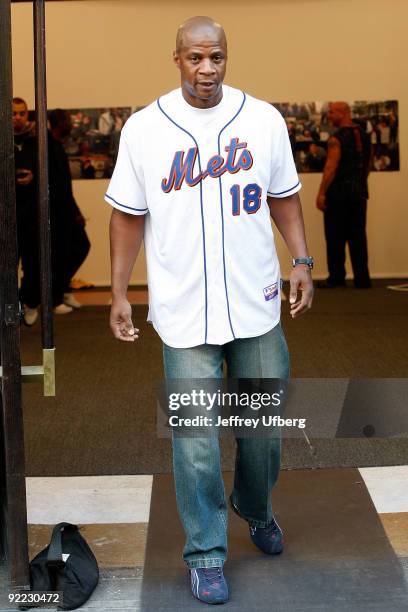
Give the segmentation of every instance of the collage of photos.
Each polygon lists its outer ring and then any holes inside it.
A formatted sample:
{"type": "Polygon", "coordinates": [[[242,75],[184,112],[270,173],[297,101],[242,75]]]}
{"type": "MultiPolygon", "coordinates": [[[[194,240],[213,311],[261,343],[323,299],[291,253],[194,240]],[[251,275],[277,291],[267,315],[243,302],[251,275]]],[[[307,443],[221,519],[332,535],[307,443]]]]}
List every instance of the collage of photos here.
{"type": "Polygon", "coordinates": [[[92,179],[111,178],[118,151],[121,129],[132,112],[131,107],[116,107],[112,108],[68,109],[71,119],[71,132],[64,144],[69,160],[72,179],[92,179]]]}
{"type": "MultiPolygon", "coordinates": [[[[298,172],[302,173],[317,172],[322,172],[324,167],[327,153],[327,142],[331,134],[335,131],[328,121],[327,117],[329,102],[315,101],[316,102],[272,103],[282,114],[287,124],[294,157],[298,172]]],[[[370,136],[372,145],[372,171],[399,171],[398,110],[398,101],[355,101],[349,103],[352,110],[352,117],[354,122],[360,124],[370,136]]]]}
{"type": "MultiPolygon", "coordinates": [[[[143,108],[143,106],[131,107],[68,109],[71,120],[71,132],[64,145],[69,158],[72,179],[102,179],[111,178],[117,155],[121,129],[131,114],[143,108]]],[[[327,153],[327,142],[334,129],[329,123],[327,117],[329,102],[315,101],[316,102],[272,103],[281,112],[287,124],[295,162],[299,173],[322,172],[324,167],[327,153]]],[[[373,149],[372,171],[399,171],[398,101],[355,101],[350,103],[353,121],[362,125],[370,136],[373,149]]]]}

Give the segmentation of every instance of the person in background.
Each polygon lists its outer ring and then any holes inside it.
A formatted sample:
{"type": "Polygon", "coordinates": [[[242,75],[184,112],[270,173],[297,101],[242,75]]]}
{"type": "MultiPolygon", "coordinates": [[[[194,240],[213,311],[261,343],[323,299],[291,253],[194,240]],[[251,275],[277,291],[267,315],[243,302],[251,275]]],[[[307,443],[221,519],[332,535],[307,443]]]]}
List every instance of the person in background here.
{"type": "Polygon", "coordinates": [[[345,102],[336,102],[329,105],[328,118],[331,124],[339,129],[328,139],[328,150],[321,183],[316,202],[317,208],[324,213],[324,224],[327,247],[327,258],[329,275],[326,281],[316,283],[319,288],[332,288],[346,286],[345,248],[348,243],[356,288],[371,288],[368,264],[366,229],[366,213],[368,194],[367,180],[371,163],[371,144],[369,134],[352,120],[350,106],[345,102]]]}
{"type": "Polygon", "coordinates": [[[37,191],[36,172],[36,144],[34,123],[29,121],[27,104],[22,98],[14,97],[13,102],[14,154],[15,165],[16,193],[17,237],[19,258],[21,261],[23,274],[20,286],[20,299],[24,309],[24,320],[27,325],[33,325],[38,317],[38,305],[40,301],[40,280],[38,246],[38,221],[36,195],[37,191]]]}
{"type": "Polygon", "coordinates": [[[82,177],[85,179],[95,179],[95,169],[91,161],[88,157],[85,157],[82,163],[81,167],[82,177]]]}
{"type": "Polygon", "coordinates": [[[98,122],[98,129],[101,134],[105,135],[109,135],[112,131],[114,129],[115,121],[113,113],[113,109],[106,109],[100,116],[98,122]]]}
{"type": "Polygon", "coordinates": [[[313,172],[322,172],[325,164],[326,157],[326,153],[323,147],[317,146],[319,145],[314,142],[310,143],[308,152],[306,156],[304,164],[308,171],[313,172]]]}
{"type": "MultiPolygon", "coordinates": [[[[14,152],[16,183],[17,233],[19,255],[21,259],[23,275],[21,280],[20,295],[20,300],[23,305],[23,314],[25,325],[32,326],[38,318],[38,308],[40,304],[40,278],[37,197],[37,154],[34,122],[29,121],[27,104],[22,98],[14,97],[13,103],[14,152]]],[[[64,215],[65,207],[59,205],[58,192],[58,166],[56,162],[55,141],[48,131],[49,189],[50,223],[51,227],[52,290],[53,312],[57,314],[67,314],[72,312],[72,308],[63,302],[63,287],[60,281],[61,276],[58,264],[60,258],[58,254],[61,242],[60,238],[64,235],[65,225],[64,215]]]]}
{"type": "Polygon", "coordinates": [[[59,108],[49,112],[48,117],[51,133],[55,142],[55,160],[58,164],[58,194],[66,210],[64,215],[65,225],[63,236],[59,239],[62,243],[57,248],[61,258],[58,265],[63,281],[63,303],[73,308],[79,308],[82,304],[73,296],[71,286],[71,279],[87,257],[90,249],[90,243],[85,228],[85,220],[73,196],[71,176],[68,157],[63,146],[64,141],[71,133],[71,117],[68,111],[59,108]]]}

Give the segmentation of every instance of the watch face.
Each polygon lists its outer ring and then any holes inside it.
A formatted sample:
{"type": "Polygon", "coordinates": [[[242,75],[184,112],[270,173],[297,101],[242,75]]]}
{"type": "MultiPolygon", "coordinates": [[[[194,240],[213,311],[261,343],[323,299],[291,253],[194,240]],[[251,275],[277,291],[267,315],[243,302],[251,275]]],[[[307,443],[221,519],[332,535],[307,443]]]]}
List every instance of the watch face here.
{"type": "Polygon", "coordinates": [[[293,266],[295,266],[301,264],[307,265],[312,269],[314,264],[314,260],[313,257],[305,257],[303,258],[299,258],[293,259],[293,266]]]}

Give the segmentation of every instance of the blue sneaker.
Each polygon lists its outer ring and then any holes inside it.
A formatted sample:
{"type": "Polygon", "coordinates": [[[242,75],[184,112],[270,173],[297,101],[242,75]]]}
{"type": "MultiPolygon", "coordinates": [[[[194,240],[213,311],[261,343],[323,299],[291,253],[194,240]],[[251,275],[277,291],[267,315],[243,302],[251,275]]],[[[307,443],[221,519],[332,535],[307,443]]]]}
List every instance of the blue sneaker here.
{"type": "Polygon", "coordinates": [[[274,518],[265,528],[263,528],[252,526],[249,527],[251,539],[256,546],[266,554],[280,554],[283,550],[283,532],[274,518]]]}
{"type": "Polygon", "coordinates": [[[190,569],[191,581],[191,588],[194,596],[201,601],[210,604],[221,604],[227,602],[229,597],[227,584],[224,577],[222,567],[212,567],[208,568],[196,568],[190,569]]]}
{"type": "MultiPolygon", "coordinates": [[[[283,532],[274,518],[272,518],[272,521],[264,528],[249,526],[250,536],[254,544],[261,550],[267,554],[280,554],[283,550],[284,541],[283,540],[283,532]]],[[[233,501],[231,495],[229,499],[232,510],[239,516],[245,520],[247,520],[242,515],[233,501]]]]}

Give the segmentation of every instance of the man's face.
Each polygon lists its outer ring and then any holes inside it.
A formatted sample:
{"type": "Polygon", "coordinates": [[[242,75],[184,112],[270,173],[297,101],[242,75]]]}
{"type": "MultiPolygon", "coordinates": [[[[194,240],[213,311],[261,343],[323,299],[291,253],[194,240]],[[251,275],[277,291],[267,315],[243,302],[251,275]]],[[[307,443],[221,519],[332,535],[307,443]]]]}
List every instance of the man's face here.
{"type": "Polygon", "coordinates": [[[336,104],[330,104],[329,106],[328,115],[328,119],[330,123],[334,126],[339,126],[343,117],[343,113],[339,107],[338,108],[336,104]]]}
{"type": "Polygon", "coordinates": [[[15,133],[20,133],[28,121],[28,111],[27,106],[23,103],[18,104],[13,102],[13,127],[15,133]]]}
{"type": "Polygon", "coordinates": [[[181,85],[188,102],[195,106],[207,106],[211,106],[211,102],[217,103],[220,98],[221,89],[226,70],[227,52],[225,38],[220,29],[206,29],[187,32],[183,37],[181,48],[174,52],[174,61],[180,70],[181,78],[181,85]]]}

